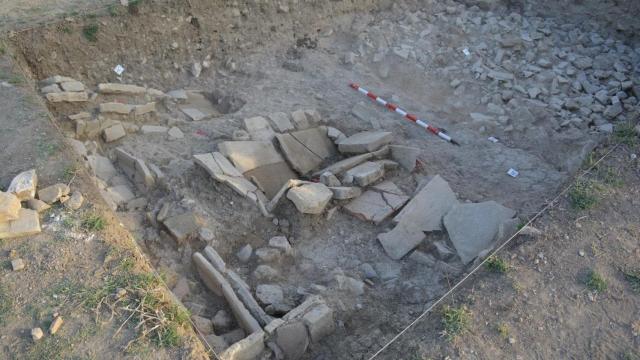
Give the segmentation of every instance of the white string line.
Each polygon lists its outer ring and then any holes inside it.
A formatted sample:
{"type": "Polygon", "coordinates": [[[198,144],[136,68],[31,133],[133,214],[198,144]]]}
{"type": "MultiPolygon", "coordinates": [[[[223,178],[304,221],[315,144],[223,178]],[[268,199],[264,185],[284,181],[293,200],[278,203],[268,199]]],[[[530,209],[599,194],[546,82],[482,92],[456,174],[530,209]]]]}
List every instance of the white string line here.
{"type": "Polygon", "coordinates": [[[525,227],[530,225],[539,217],[551,207],[553,206],[555,202],[573,187],[578,179],[579,180],[585,176],[602,161],[611,154],[614,150],[618,148],[620,144],[616,144],[615,146],[579,176],[569,185],[532,218],[519,230],[506,241],[492,252],[479,264],[473,269],[441,297],[411,323],[402,330],[368,359],[371,360],[378,356],[411,328],[421,320],[446,298],[450,295],[470,277],[478,271],[488,260],[502,249],[521,233],[525,227]]]}
{"type": "MultiPolygon", "coordinates": [[[[166,283],[146,256],[141,250],[139,245],[132,234],[131,236],[131,240],[137,253],[148,265],[151,270],[151,272],[154,276],[166,289],[171,294],[171,291],[166,283]]],[[[47,109],[47,115],[54,128],[63,139],[65,139],[64,135],[62,131],[54,117],[43,102],[41,97],[37,96],[38,100],[43,108],[47,109]]],[[[210,344],[209,344],[204,335],[189,316],[188,319],[189,322],[209,349],[216,359],[221,359],[210,344]]],[[[20,70],[25,78],[29,81],[31,86],[35,87],[34,82],[27,75],[27,73],[20,62],[14,62],[20,70]]],[[[84,172],[85,176],[91,179],[91,176],[83,165],[80,171],[84,172]]],[[[75,158],[79,157],[72,151],[74,159],[75,158]]],[[[172,303],[175,303],[175,299],[171,299],[172,303]]],[[[120,218],[115,214],[116,219],[120,218]]],[[[66,144],[66,141],[62,141],[66,144]]]]}

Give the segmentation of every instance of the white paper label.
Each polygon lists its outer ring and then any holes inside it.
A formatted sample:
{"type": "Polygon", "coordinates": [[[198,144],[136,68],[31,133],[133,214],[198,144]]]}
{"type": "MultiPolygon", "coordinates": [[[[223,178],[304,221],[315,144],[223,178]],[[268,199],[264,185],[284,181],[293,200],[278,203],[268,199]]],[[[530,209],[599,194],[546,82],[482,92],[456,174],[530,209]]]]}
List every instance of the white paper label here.
{"type": "Polygon", "coordinates": [[[122,74],[125,70],[125,69],[122,65],[118,64],[113,70],[118,75],[122,75],[122,74]]]}
{"type": "Polygon", "coordinates": [[[512,168],[508,170],[507,174],[514,178],[518,176],[519,174],[520,173],[516,170],[512,168]]]}

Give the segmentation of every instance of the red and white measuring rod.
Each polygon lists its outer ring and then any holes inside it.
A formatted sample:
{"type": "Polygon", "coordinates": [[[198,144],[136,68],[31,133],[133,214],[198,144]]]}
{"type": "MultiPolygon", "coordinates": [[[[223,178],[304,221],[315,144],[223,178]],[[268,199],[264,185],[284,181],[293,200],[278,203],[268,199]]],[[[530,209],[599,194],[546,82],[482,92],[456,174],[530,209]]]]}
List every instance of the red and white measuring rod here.
{"type": "Polygon", "coordinates": [[[363,88],[359,85],[351,82],[350,87],[365,95],[377,103],[381,105],[415,123],[426,130],[427,130],[444,140],[455,145],[460,145],[448,135],[441,129],[435,127],[418,118],[416,115],[410,114],[405,111],[396,105],[385,100],[377,96],[373,93],[363,88]]]}

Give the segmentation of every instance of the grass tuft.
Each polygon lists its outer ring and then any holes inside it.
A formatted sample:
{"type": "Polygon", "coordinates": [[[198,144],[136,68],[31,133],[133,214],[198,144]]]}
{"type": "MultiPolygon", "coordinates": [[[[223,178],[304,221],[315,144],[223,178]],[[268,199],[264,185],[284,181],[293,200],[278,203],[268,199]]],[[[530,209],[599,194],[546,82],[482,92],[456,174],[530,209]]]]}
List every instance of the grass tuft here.
{"type": "Polygon", "coordinates": [[[505,322],[498,324],[497,329],[498,332],[503,339],[508,339],[510,334],[509,327],[505,322]]]}
{"type": "Polygon", "coordinates": [[[607,283],[605,279],[597,272],[595,270],[591,270],[588,274],[586,278],[585,285],[591,290],[600,293],[604,292],[607,288],[607,283]]]}
{"type": "Polygon", "coordinates": [[[492,256],[486,261],[485,266],[489,271],[496,273],[506,273],[509,269],[510,268],[508,262],[496,256],[492,256]]]}
{"type": "Polygon", "coordinates": [[[593,182],[588,180],[578,180],[574,185],[569,192],[569,198],[572,208],[576,210],[585,210],[591,208],[596,205],[598,201],[597,195],[597,188],[593,182]]]}
{"type": "Polygon", "coordinates": [[[101,216],[94,214],[88,214],[83,220],[81,224],[82,228],[88,231],[100,231],[104,229],[106,225],[106,221],[101,216]]]}
{"type": "Polygon", "coordinates": [[[626,122],[626,123],[618,125],[615,128],[614,134],[613,138],[616,143],[623,144],[629,146],[634,146],[638,144],[638,137],[635,131],[634,126],[631,122],[626,122]]]}
{"type": "Polygon", "coordinates": [[[467,331],[470,325],[471,317],[471,313],[466,306],[462,306],[458,308],[453,308],[449,306],[446,306],[443,311],[443,316],[442,321],[444,328],[443,334],[447,337],[450,341],[455,339],[459,335],[467,331]]]}
{"type": "Polygon", "coordinates": [[[640,293],[640,270],[626,270],[628,271],[623,271],[625,278],[629,283],[631,287],[636,293],[640,293]]]}
{"type": "Polygon", "coordinates": [[[99,25],[97,24],[90,24],[84,26],[82,31],[83,35],[87,41],[92,42],[97,42],[97,35],[99,31],[99,25]]]}

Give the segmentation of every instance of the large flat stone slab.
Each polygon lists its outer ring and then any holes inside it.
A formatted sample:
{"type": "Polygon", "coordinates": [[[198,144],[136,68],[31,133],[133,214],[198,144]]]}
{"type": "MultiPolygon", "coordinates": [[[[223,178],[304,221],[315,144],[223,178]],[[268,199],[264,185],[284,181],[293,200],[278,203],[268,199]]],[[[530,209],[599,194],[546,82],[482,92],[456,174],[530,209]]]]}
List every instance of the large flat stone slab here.
{"type": "Polygon", "coordinates": [[[290,189],[287,194],[287,198],[291,200],[299,211],[306,214],[321,214],[333,196],[333,192],[323,184],[317,183],[310,183],[290,189]]]}
{"type": "Polygon", "coordinates": [[[336,151],[335,146],[328,136],[326,127],[318,127],[289,133],[304,146],[320,158],[325,159],[335,155],[336,151]]]}
{"type": "Polygon", "coordinates": [[[221,153],[230,159],[238,170],[242,173],[255,169],[262,166],[283,162],[284,158],[278,153],[272,143],[259,141],[227,141],[219,144],[218,147],[221,153]]]}
{"type": "Polygon", "coordinates": [[[514,210],[505,207],[493,201],[478,203],[459,204],[453,207],[444,217],[444,225],[449,235],[450,239],[457,251],[463,263],[467,264],[473,260],[480,252],[493,246],[501,224],[513,218],[516,214],[514,210]]]}
{"type": "Polygon", "coordinates": [[[390,232],[378,234],[378,239],[388,256],[395,260],[399,260],[416,247],[426,238],[425,233],[410,224],[399,224],[390,232]]]}
{"type": "Polygon", "coordinates": [[[0,239],[13,238],[34,235],[41,232],[38,212],[36,211],[28,209],[19,209],[18,219],[4,222],[0,222],[0,239]]]}
{"type": "MultiPolygon", "coordinates": [[[[365,192],[361,196],[344,206],[345,210],[355,216],[363,220],[373,222],[378,224],[385,220],[404,205],[410,199],[407,196],[398,194],[400,190],[393,184],[395,188],[392,192],[383,191],[373,188],[365,192]]],[[[391,189],[392,185],[385,185],[385,187],[391,189]]]]}
{"type": "Polygon", "coordinates": [[[385,173],[384,167],[379,163],[367,161],[347,171],[346,172],[343,178],[343,183],[348,185],[351,184],[356,184],[362,187],[365,187],[375,182],[384,177],[385,173]]]}
{"type": "Polygon", "coordinates": [[[279,145],[287,160],[294,170],[303,175],[308,173],[322,164],[323,158],[313,152],[301,143],[291,134],[277,134],[276,137],[278,140],[279,145]]]}
{"type": "Polygon", "coordinates": [[[442,219],[452,207],[458,204],[456,196],[446,181],[437,174],[432,180],[417,193],[394,219],[394,222],[399,223],[413,224],[416,228],[426,232],[443,230],[442,219]]]}
{"type": "Polygon", "coordinates": [[[276,129],[280,132],[285,132],[290,131],[295,129],[293,125],[288,114],[281,112],[276,112],[268,116],[274,125],[276,129]]]}
{"type": "Polygon", "coordinates": [[[182,243],[190,237],[196,235],[201,225],[200,219],[192,212],[188,212],[165,219],[163,222],[169,232],[175,239],[178,243],[182,243]]]}
{"type": "Polygon", "coordinates": [[[298,178],[297,176],[291,169],[285,161],[256,168],[245,173],[244,176],[250,179],[264,192],[268,199],[272,199],[278,192],[289,180],[298,178]]]}
{"type": "Polygon", "coordinates": [[[250,135],[252,140],[259,141],[271,141],[275,137],[275,133],[268,122],[264,117],[259,116],[257,117],[248,118],[244,120],[244,124],[247,131],[250,135]]]}
{"type": "Polygon", "coordinates": [[[383,146],[388,144],[392,141],[393,137],[391,132],[377,131],[367,131],[365,132],[360,132],[338,142],[338,147],[340,152],[350,154],[360,154],[374,151],[379,149],[383,146]]]}

